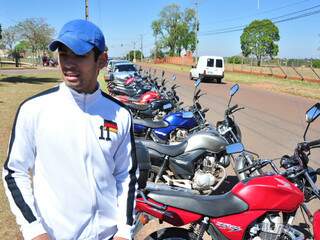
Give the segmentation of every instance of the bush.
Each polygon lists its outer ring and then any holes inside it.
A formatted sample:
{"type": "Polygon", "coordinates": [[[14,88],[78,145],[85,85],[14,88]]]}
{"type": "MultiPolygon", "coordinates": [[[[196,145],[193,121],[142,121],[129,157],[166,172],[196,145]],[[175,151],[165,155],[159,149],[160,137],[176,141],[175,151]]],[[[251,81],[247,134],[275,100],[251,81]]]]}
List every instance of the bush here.
{"type": "Polygon", "coordinates": [[[231,63],[237,64],[241,64],[242,62],[242,60],[240,56],[233,56],[228,58],[228,63],[233,64],[231,63]]]}
{"type": "Polygon", "coordinates": [[[320,68],[320,60],[313,60],[312,62],[312,66],[315,68],[320,68]]]}

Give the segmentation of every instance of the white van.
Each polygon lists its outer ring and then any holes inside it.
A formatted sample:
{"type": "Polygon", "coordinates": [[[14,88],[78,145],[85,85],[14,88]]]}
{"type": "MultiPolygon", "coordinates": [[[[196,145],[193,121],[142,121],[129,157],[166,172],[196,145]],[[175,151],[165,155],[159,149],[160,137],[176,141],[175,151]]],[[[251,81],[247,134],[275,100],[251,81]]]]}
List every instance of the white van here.
{"type": "Polygon", "coordinates": [[[200,56],[198,60],[197,66],[192,66],[192,68],[190,71],[190,78],[191,80],[195,78],[215,79],[217,83],[220,83],[224,76],[224,61],[223,57],[217,56],[200,56]]]}

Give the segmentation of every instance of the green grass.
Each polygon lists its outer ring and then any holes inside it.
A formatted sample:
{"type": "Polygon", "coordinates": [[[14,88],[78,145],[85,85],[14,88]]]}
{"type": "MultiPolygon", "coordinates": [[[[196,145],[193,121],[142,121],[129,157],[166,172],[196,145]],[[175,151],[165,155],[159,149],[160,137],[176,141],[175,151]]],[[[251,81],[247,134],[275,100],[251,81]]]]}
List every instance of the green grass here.
{"type": "Polygon", "coordinates": [[[263,88],[272,91],[285,93],[293,95],[300,96],[312,99],[320,100],[320,83],[306,82],[299,80],[295,80],[281,79],[267,76],[263,76],[237,73],[228,72],[224,74],[227,81],[251,85],[263,88]]]}

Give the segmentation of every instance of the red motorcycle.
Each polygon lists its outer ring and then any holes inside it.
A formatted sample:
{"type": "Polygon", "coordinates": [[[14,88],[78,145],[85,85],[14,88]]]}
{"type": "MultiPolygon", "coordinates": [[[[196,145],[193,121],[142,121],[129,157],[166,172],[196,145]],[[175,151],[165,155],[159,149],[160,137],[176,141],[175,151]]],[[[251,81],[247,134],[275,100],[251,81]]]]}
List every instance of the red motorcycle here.
{"type": "MultiPolygon", "coordinates": [[[[199,240],[203,238],[205,232],[213,239],[228,239],[232,240],[247,239],[257,240],[268,239],[296,240],[311,239],[320,240],[320,211],[318,209],[313,215],[307,207],[307,203],[313,199],[320,199],[320,191],[316,184],[317,175],[320,175],[320,169],[314,170],[308,165],[310,150],[314,148],[320,148],[320,140],[307,142],[305,136],[309,126],[320,114],[320,103],[317,103],[306,112],[308,125],[304,135],[304,142],[298,144],[292,156],[283,156],[279,165],[285,170],[279,171],[272,160],[256,160],[250,165],[238,171],[250,173],[270,165],[274,171],[248,178],[236,184],[231,191],[221,195],[197,195],[188,191],[168,186],[154,185],[142,191],[136,200],[137,219],[135,223],[136,231],[151,218],[157,218],[161,222],[171,223],[174,227],[168,227],[152,233],[145,239],[195,239],[199,240]],[[304,212],[313,226],[313,234],[311,230],[304,231],[292,224],[299,207],[304,212]],[[188,229],[179,227],[187,224],[191,225],[188,229]]],[[[239,153],[244,150],[242,144],[237,143],[227,146],[227,154],[239,153]]]]}
{"type": "Polygon", "coordinates": [[[149,91],[147,92],[142,94],[141,96],[137,97],[131,97],[123,95],[118,95],[112,96],[115,98],[124,103],[128,103],[143,104],[148,104],[152,102],[153,101],[157,100],[161,98],[161,95],[156,91],[149,91]]]}

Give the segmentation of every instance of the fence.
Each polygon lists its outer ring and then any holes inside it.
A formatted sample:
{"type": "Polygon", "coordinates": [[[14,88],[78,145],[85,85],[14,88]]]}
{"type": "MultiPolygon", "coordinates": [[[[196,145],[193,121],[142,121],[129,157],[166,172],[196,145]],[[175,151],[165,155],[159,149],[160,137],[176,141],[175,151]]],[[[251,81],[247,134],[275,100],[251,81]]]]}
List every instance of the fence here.
{"type": "Polygon", "coordinates": [[[283,66],[277,65],[279,66],[254,66],[246,64],[230,64],[226,63],[225,66],[225,71],[242,73],[259,75],[270,76],[278,78],[297,80],[320,83],[320,69],[309,67],[300,66],[302,67],[283,66]]]}
{"type": "MultiPolygon", "coordinates": [[[[264,61],[262,66],[258,67],[253,59],[247,59],[243,58],[242,64],[228,63],[228,59],[225,59],[225,71],[230,72],[234,72],[250,74],[258,75],[271,76],[277,78],[297,80],[304,81],[320,83],[320,69],[307,66],[303,64],[292,64],[288,65],[288,62],[278,60],[268,61],[264,61]]],[[[190,56],[184,56],[182,57],[166,57],[161,59],[157,59],[153,62],[163,64],[165,63],[170,64],[183,65],[190,66],[194,64],[194,59],[190,56]]]]}

